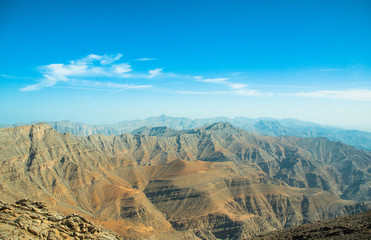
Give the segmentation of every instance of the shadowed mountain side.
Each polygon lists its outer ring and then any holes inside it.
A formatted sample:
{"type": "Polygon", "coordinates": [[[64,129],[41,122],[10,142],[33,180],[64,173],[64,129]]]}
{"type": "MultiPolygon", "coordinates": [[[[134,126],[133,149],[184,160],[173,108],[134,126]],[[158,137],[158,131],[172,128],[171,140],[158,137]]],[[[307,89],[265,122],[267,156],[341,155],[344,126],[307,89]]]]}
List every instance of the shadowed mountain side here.
{"type": "Polygon", "coordinates": [[[227,123],[218,123],[201,128],[179,133],[172,137],[162,137],[126,134],[119,136],[107,136],[97,135],[86,137],[80,137],[69,134],[61,134],[45,124],[5,129],[0,129],[0,144],[1,168],[0,194],[5,201],[27,198],[44,201],[55,210],[66,214],[76,212],[127,237],[134,238],[145,238],[151,236],[158,239],[166,238],[187,239],[213,239],[213,237],[238,239],[263,232],[326,218],[365,211],[370,208],[370,204],[343,200],[329,192],[310,186],[306,173],[312,173],[318,177],[327,172],[334,173],[323,180],[330,186],[329,191],[347,187],[346,181],[356,184],[352,179],[342,179],[343,175],[332,163],[351,161],[356,171],[362,172],[358,178],[365,180],[370,179],[363,168],[369,166],[370,153],[347,146],[324,140],[321,146],[331,145],[332,151],[349,151],[351,158],[334,159],[326,162],[309,147],[305,149],[300,146],[302,139],[266,137],[256,136],[234,127],[227,123]],[[287,170],[289,178],[279,177],[281,172],[287,170]],[[287,183],[300,188],[290,187],[287,183]],[[301,180],[303,185],[297,184],[301,180]]]}
{"type": "Polygon", "coordinates": [[[191,230],[201,238],[211,234],[218,238],[243,239],[270,230],[279,229],[334,216],[350,211],[356,212],[368,208],[364,203],[356,203],[349,208],[349,202],[342,200],[330,193],[316,189],[300,189],[278,184],[274,179],[270,179],[266,174],[247,167],[239,168],[231,162],[216,163],[196,161],[192,162],[177,160],[168,164],[154,167],[144,167],[151,179],[144,192],[158,210],[164,213],[173,226],[179,230],[191,230]]]}
{"type": "Polygon", "coordinates": [[[147,127],[146,126],[137,129],[131,132],[131,134],[136,135],[156,136],[159,137],[172,137],[177,135],[181,133],[183,131],[177,130],[175,130],[167,127],[161,126],[163,127],[151,127],[153,128],[147,127]]]}
{"type": "Polygon", "coordinates": [[[362,240],[366,240],[370,239],[371,235],[371,211],[367,211],[367,212],[359,214],[320,221],[312,223],[305,224],[297,227],[290,228],[283,230],[273,232],[257,237],[251,239],[258,240],[258,239],[265,240],[275,239],[279,240],[310,239],[321,239],[362,240]]]}
{"type": "Polygon", "coordinates": [[[245,164],[263,171],[275,178],[283,180],[291,186],[302,187],[320,188],[334,193],[346,199],[370,200],[371,196],[368,190],[370,183],[371,153],[337,142],[333,142],[323,138],[271,137],[257,136],[235,127],[227,123],[217,123],[198,129],[178,132],[176,146],[167,144],[167,148],[162,150],[168,153],[179,153],[178,158],[189,160],[199,159],[206,161],[233,161],[239,164],[245,164]]]}

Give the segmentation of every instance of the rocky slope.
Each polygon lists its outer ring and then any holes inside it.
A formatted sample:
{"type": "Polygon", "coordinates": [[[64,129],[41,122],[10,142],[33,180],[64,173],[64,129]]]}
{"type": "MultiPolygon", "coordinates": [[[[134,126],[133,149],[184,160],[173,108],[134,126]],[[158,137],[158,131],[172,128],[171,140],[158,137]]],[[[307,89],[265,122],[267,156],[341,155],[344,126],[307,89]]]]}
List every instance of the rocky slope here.
{"type": "Polygon", "coordinates": [[[332,217],[365,211],[371,207],[370,202],[358,202],[370,199],[369,189],[371,156],[369,152],[324,139],[307,139],[284,137],[263,137],[254,135],[225,123],[217,123],[202,128],[179,132],[167,129],[142,129],[134,135],[107,136],[99,135],[80,137],[69,134],[61,134],[45,124],[5,129],[0,129],[0,194],[3,201],[14,201],[21,198],[45,201],[50,208],[65,214],[76,213],[112,230],[127,238],[178,239],[242,239],[265,232],[332,217]],[[347,191],[355,194],[344,195],[347,191]]]}
{"type": "Polygon", "coordinates": [[[327,239],[350,240],[367,240],[371,238],[371,211],[363,213],[344,217],[335,218],[302,225],[297,227],[290,228],[262,235],[262,236],[251,238],[257,240],[267,240],[274,239],[279,240],[310,239],[327,239]]]}
{"type": "Polygon", "coordinates": [[[117,234],[95,225],[84,217],[74,214],[64,216],[58,213],[54,213],[49,211],[44,203],[40,202],[33,202],[26,199],[23,199],[11,204],[0,202],[0,239],[6,240],[17,239],[47,239],[51,240],[66,239],[88,239],[111,240],[119,240],[123,238],[117,234]]]}
{"type": "MultiPolygon", "coordinates": [[[[160,141],[175,140],[175,143],[167,142],[167,149],[162,149],[161,153],[165,153],[175,155],[174,159],[213,161],[232,161],[237,164],[243,164],[262,171],[273,178],[282,180],[291,186],[303,188],[319,188],[336,194],[345,199],[351,199],[365,201],[371,200],[369,189],[371,177],[371,153],[357,149],[339,142],[333,142],[324,138],[270,137],[257,136],[235,127],[227,123],[217,123],[199,129],[186,131],[179,131],[177,137],[162,139],[162,132],[158,136],[160,141]]],[[[151,128],[152,136],[157,136],[153,133],[158,132],[157,128],[151,128]]],[[[144,132],[136,131],[141,134],[148,134],[148,130],[144,132]]],[[[162,158],[162,162],[167,161],[162,158]]]]}

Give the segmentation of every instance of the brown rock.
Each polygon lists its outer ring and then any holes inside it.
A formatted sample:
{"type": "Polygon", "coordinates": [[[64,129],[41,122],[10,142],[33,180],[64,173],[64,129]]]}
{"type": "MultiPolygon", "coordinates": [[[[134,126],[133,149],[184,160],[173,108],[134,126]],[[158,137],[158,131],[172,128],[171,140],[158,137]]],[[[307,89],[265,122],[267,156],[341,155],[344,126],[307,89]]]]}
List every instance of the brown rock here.
{"type": "MultiPolygon", "coordinates": [[[[80,229],[79,224],[85,225],[84,220],[77,215],[70,215],[67,220],[63,217],[64,221],[58,221],[56,222],[50,221],[46,218],[41,213],[35,212],[28,208],[32,202],[22,201],[15,204],[10,205],[8,204],[0,203],[0,208],[4,207],[9,211],[0,211],[0,239],[8,240],[13,239],[73,239],[74,235],[78,239],[112,239],[110,240],[123,239],[114,233],[97,226],[91,225],[90,226],[96,229],[97,234],[94,236],[86,232],[81,232],[80,229]],[[69,228],[65,225],[71,226],[69,228]]],[[[47,209],[44,207],[45,211],[49,213],[47,209]]],[[[51,213],[49,214],[53,216],[56,214],[51,213]]]]}
{"type": "Polygon", "coordinates": [[[41,235],[41,231],[43,231],[41,229],[35,226],[29,226],[27,229],[30,233],[34,235],[39,236],[41,235]]]}
{"type": "MultiPolygon", "coordinates": [[[[357,202],[352,200],[369,200],[367,193],[370,181],[371,153],[322,138],[308,139],[285,137],[281,138],[257,136],[224,123],[178,133],[165,129],[158,131],[149,130],[152,136],[124,134],[120,136],[104,136],[100,135],[85,137],[59,134],[55,130],[44,124],[0,130],[1,184],[0,195],[8,201],[26,197],[33,200],[44,201],[54,209],[67,214],[75,212],[88,217],[99,224],[109,227],[124,236],[134,238],[160,238],[174,236],[192,238],[245,238],[265,232],[332,217],[361,212],[370,208],[370,202],[357,202]]],[[[71,231],[83,231],[79,224],[87,221],[73,215],[63,219],[45,218],[47,223],[55,226],[70,237],[71,231]],[[62,224],[69,218],[69,227],[62,224]]],[[[24,199],[13,205],[12,209],[48,216],[42,204],[24,199]]],[[[18,221],[24,228],[30,226],[27,221],[18,221]]],[[[101,231],[93,231],[99,235],[101,231]]]]}

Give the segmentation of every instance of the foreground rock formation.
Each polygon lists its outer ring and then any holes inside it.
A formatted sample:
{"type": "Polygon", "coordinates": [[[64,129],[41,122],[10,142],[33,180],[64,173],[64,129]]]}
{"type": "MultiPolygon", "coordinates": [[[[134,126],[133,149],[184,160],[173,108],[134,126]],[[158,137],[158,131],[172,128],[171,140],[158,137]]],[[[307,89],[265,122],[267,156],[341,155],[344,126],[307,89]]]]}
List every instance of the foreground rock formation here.
{"type": "MultiPolygon", "coordinates": [[[[15,239],[46,239],[51,240],[56,239],[88,239],[111,240],[119,240],[124,238],[113,232],[95,225],[84,217],[74,214],[66,216],[48,210],[43,202],[33,202],[27,199],[23,199],[11,204],[0,202],[0,239],[6,240],[15,239]]],[[[280,239],[284,240],[295,239],[352,239],[356,240],[369,239],[371,236],[371,210],[364,213],[320,221],[278,231],[251,238],[258,240],[280,239]]]]}
{"type": "Polygon", "coordinates": [[[111,240],[124,239],[112,231],[107,230],[95,225],[84,217],[73,214],[66,216],[56,213],[51,212],[47,209],[45,204],[41,202],[33,202],[26,199],[23,199],[11,204],[0,202],[0,239],[6,240],[17,239],[46,239],[50,240],[67,239],[88,239],[111,240]]]}
{"type": "Polygon", "coordinates": [[[11,202],[21,198],[43,201],[52,209],[66,215],[76,213],[129,239],[243,239],[263,233],[328,218],[362,212],[371,209],[369,189],[371,178],[371,153],[322,138],[268,137],[256,136],[224,122],[197,129],[180,132],[164,128],[138,129],[135,133],[116,136],[93,135],[88,137],[80,137],[69,134],[62,134],[45,124],[5,129],[0,129],[0,194],[4,201],[11,202]]]}

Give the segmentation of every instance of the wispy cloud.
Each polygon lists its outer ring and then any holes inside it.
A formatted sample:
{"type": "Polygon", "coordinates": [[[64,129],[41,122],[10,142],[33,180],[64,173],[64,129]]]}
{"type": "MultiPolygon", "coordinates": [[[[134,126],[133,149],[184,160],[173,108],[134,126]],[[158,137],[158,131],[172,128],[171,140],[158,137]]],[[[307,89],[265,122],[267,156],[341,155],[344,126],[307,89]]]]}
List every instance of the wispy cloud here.
{"type": "MultiPolygon", "coordinates": [[[[42,77],[38,79],[28,78],[23,78],[28,80],[32,83],[20,89],[20,91],[26,92],[39,90],[50,87],[104,91],[119,92],[128,90],[151,89],[151,91],[157,91],[173,93],[197,95],[224,95],[247,96],[273,96],[277,97],[292,96],[303,98],[339,99],[353,101],[371,101],[371,90],[365,89],[357,89],[304,91],[306,86],[272,85],[256,84],[252,86],[246,83],[246,80],[241,73],[234,73],[224,76],[213,77],[170,72],[166,72],[161,68],[157,68],[138,71],[135,71],[130,63],[122,60],[123,54],[103,55],[90,54],[82,58],[65,63],[54,63],[40,67],[39,70],[42,77]],[[294,93],[288,93],[287,88],[291,88],[294,93]]],[[[0,78],[20,78],[14,76],[1,74],[0,78]]],[[[344,69],[322,69],[316,71],[340,71],[344,69]]],[[[148,61],[153,59],[146,58],[136,59],[139,61],[148,61]]]]}
{"type": "Polygon", "coordinates": [[[122,92],[123,91],[133,89],[140,89],[149,88],[153,86],[151,85],[138,85],[120,84],[109,82],[95,82],[89,81],[87,85],[82,84],[67,86],[56,86],[56,88],[76,89],[83,90],[104,91],[122,92]]]}
{"type": "Polygon", "coordinates": [[[340,71],[346,70],[343,68],[328,68],[326,69],[320,69],[317,71],[325,72],[340,71]]]}
{"type": "Polygon", "coordinates": [[[243,90],[229,91],[178,91],[174,91],[177,93],[195,95],[231,95],[248,96],[262,96],[262,93],[258,92],[260,91],[255,90],[241,89],[243,90]]]}
{"type": "MultiPolygon", "coordinates": [[[[264,95],[257,90],[253,89],[249,89],[247,84],[231,82],[230,79],[225,77],[221,78],[210,78],[204,79],[204,78],[200,76],[196,76],[195,79],[200,82],[202,82],[214,84],[219,84],[227,86],[230,89],[226,91],[212,92],[202,92],[200,93],[221,94],[229,94],[245,96],[259,96],[264,95]]],[[[195,92],[191,92],[189,93],[195,94],[195,92]]],[[[188,92],[183,92],[186,93],[188,92]]]]}
{"type": "Polygon", "coordinates": [[[91,64],[95,61],[99,61],[101,65],[107,65],[119,60],[123,55],[119,53],[115,55],[110,55],[104,54],[106,55],[101,55],[91,54],[87,56],[82,58],[75,61],[71,61],[70,63],[72,64],[83,65],[87,65],[91,64]]]}
{"type": "Polygon", "coordinates": [[[228,79],[229,78],[218,78],[206,79],[202,79],[202,76],[201,78],[199,77],[195,78],[200,80],[199,81],[211,83],[226,83],[228,79]]]}
{"type": "Polygon", "coordinates": [[[229,87],[232,89],[244,89],[248,86],[245,84],[229,84],[229,87]]]}
{"type": "Polygon", "coordinates": [[[293,94],[291,95],[302,97],[314,98],[333,99],[343,100],[360,101],[371,101],[371,90],[365,89],[349,89],[345,90],[325,90],[309,92],[302,92],[293,94]]]}
{"type": "MultiPolygon", "coordinates": [[[[111,82],[110,79],[118,79],[129,78],[133,76],[131,73],[133,71],[132,66],[128,63],[119,62],[123,55],[122,54],[108,55],[101,55],[91,54],[87,56],[73,61],[71,61],[67,64],[57,63],[47,65],[40,68],[40,71],[43,76],[37,83],[26,86],[19,90],[25,92],[39,90],[43,88],[51,87],[61,83],[68,84],[72,84],[81,83],[89,78],[104,78],[106,85],[111,82]]],[[[115,85],[111,84],[111,87],[113,87],[128,89],[135,88],[135,85],[115,85]]],[[[147,87],[150,85],[139,85],[139,88],[147,87]]],[[[153,73],[146,76],[149,78],[153,77],[153,73]]],[[[88,82],[94,86],[93,81],[88,82]]]]}
{"type": "Polygon", "coordinates": [[[231,92],[226,91],[189,91],[177,90],[174,92],[183,94],[198,95],[219,95],[224,94],[222,95],[227,94],[231,92]]]}
{"type": "Polygon", "coordinates": [[[17,76],[5,74],[1,74],[0,77],[0,79],[11,79],[20,80],[18,79],[27,80],[35,80],[35,78],[33,77],[31,77],[17,76]]]}
{"type": "MultiPolygon", "coordinates": [[[[199,76],[186,75],[179,73],[163,72],[163,68],[155,68],[140,72],[134,71],[130,63],[122,61],[123,54],[105,55],[90,54],[82,58],[65,63],[54,63],[40,67],[39,69],[42,76],[36,83],[31,84],[20,89],[20,91],[26,92],[39,90],[50,87],[81,89],[120,91],[134,89],[140,89],[153,87],[151,80],[157,78],[162,81],[156,81],[156,84],[161,84],[163,90],[186,94],[228,94],[246,96],[256,96],[263,95],[257,90],[248,88],[246,84],[232,81],[226,77],[210,78],[199,76]],[[201,83],[208,84],[216,84],[224,86],[227,88],[216,91],[193,91],[192,87],[201,83]],[[187,88],[191,88],[189,92],[182,89],[175,89],[173,84],[174,80],[187,82],[187,88]]],[[[144,61],[155,60],[151,58],[141,58],[136,61],[144,61]]],[[[156,91],[160,90],[157,86],[156,91]]]]}
{"type": "Polygon", "coordinates": [[[164,68],[155,68],[157,69],[149,70],[149,74],[148,78],[152,78],[156,77],[160,75],[163,69],[164,68]]]}
{"type": "Polygon", "coordinates": [[[136,61],[153,61],[158,59],[156,58],[140,58],[136,59],[136,61]]]}

